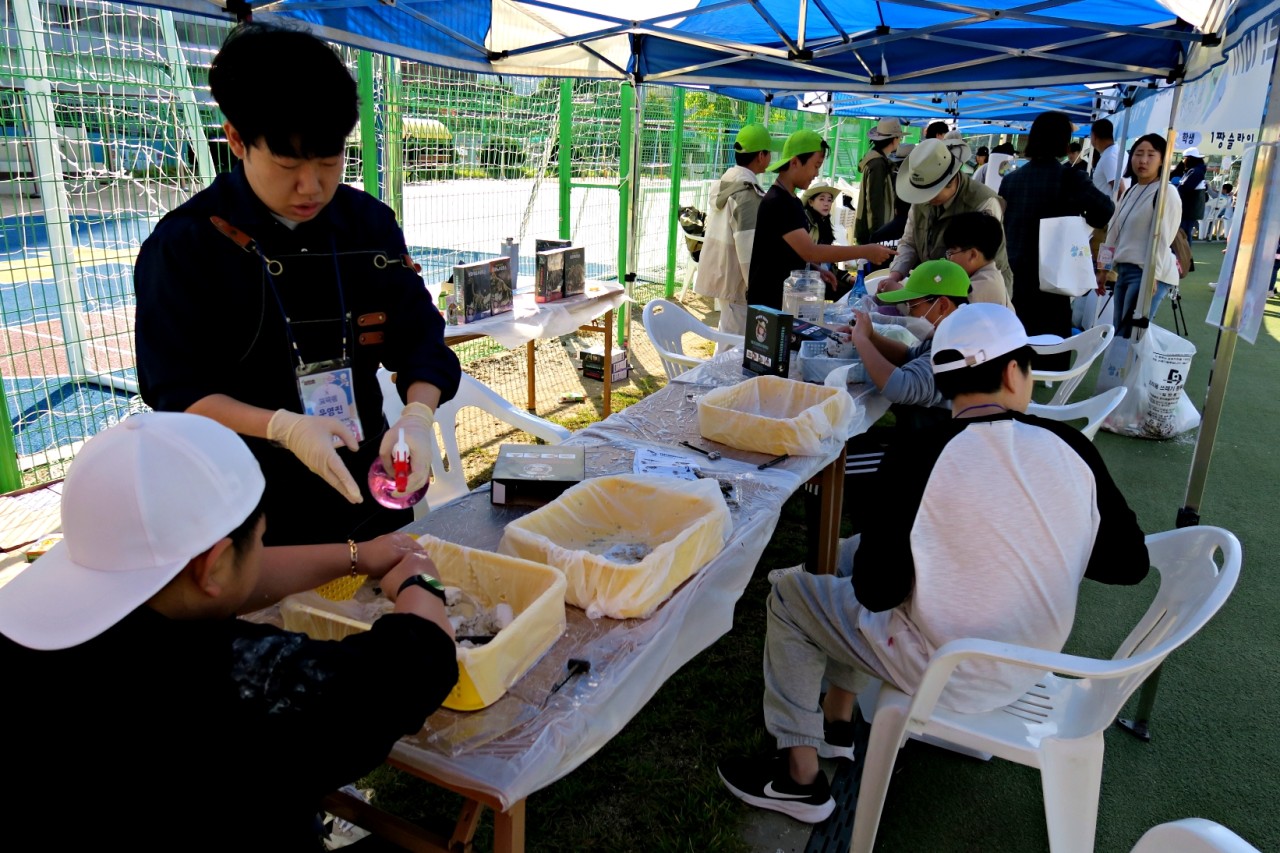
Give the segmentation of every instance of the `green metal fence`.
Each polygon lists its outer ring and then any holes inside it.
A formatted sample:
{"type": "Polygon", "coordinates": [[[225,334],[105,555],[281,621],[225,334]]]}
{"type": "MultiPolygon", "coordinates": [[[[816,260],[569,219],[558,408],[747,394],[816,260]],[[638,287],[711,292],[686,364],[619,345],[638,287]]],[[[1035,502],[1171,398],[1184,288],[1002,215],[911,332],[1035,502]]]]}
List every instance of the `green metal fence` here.
{"type": "MultiPolygon", "coordinates": [[[[4,0],[0,64],[0,318],[5,330],[0,362],[4,391],[0,416],[0,491],[56,478],[84,438],[140,408],[134,371],[132,264],[138,248],[157,220],[233,164],[207,86],[208,65],[229,28],[226,23],[92,0],[4,0]]],[[[589,273],[596,278],[629,280],[637,303],[682,286],[689,260],[676,220],[681,204],[707,209],[709,187],[731,163],[731,141],[743,122],[766,120],[778,136],[803,126],[823,131],[836,148],[827,171],[851,180],[865,140],[866,122],[765,108],[705,91],[598,81],[500,77],[437,68],[342,47],[341,52],[360,85],[361,119],[349,143],[346,180],[380,197],[398,212],[411,247],[431,285],[448,278],[454,264],[493,255],[507,236],[520,240],[527,274],[536,237],[567,237],[586,247],[589,273]]],[[[490,340],[462,348],[464,361],[501,350],[490,340]]],[[[619,335],[630,328],[624,312],[619,312],[619,335]]]]}

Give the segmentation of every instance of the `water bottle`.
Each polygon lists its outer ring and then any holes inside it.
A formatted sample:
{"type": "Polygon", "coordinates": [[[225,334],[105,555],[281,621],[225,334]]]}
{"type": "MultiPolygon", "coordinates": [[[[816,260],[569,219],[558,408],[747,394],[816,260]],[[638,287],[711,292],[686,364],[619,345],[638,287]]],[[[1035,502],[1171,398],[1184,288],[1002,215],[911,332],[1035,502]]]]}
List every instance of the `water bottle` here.
{"type": "Polygon", "coordinates": [[[854,298],[857,299],[866,296],[867,292],[865,283],[866,267],[870,262],[865,259],[858,259],[855,261],[856,269],[856,275],[852,293],[854,298]]]}
{"type": "Polygon", "coordinates": [[[508,258],[510,262],[511,280],[511,287],[513,291],[518,287],[518,272],[519,246],[512,237],[507,237],[504,241],[500,248],[500,253],[508,258]]]}
{"type": "Polygon", "coordinates": [[[821,275],[818,271],[806,270],[798,276],[794,286],[797,302],[797,309],[794,315],[797,319],[812,323],[821,322],[822,307],[825,290],[821,275]]]}
{"type": "Polygon", "coordinates": [[[782,311],[793,317],[798,317],[800,296],[801,292],[804,287],[805,270],[795,270],[784,280],[783,287],[782,311]]]}

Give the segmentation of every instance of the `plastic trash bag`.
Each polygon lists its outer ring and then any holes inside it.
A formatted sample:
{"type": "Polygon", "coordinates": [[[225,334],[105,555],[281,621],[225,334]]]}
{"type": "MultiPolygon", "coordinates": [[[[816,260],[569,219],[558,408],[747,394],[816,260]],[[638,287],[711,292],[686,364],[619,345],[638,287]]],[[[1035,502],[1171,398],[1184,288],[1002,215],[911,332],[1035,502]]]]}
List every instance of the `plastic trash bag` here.
{"type": "Polygon", "coordinates": [[[1103,422],[1102,428],[1118,434],[1151,439],[1166,439],[1195,428],[1200,424],[1200,415],[1185,393],[1184,386],[1195,351],[1194,344],[1163,328],[1152,324],[1140,340],[1114,339],[1111,348],[1130,353],[1128,357],[1116,359],[1121,366],[1117,372],[1128,391],[1121,403],[1103,422]]]}
{"type": "Polygon", "coordinates": [[[720,553],[734,528],[717,480],[677,481],[642,475],[615,475],[589,479],[568,489],[556,500],[507,525],[498,549],[502,553],[550,566],[563,573],[567,582],[565,601],[585,610],[589,618],[647,618],[681,584],[720,553]]]}

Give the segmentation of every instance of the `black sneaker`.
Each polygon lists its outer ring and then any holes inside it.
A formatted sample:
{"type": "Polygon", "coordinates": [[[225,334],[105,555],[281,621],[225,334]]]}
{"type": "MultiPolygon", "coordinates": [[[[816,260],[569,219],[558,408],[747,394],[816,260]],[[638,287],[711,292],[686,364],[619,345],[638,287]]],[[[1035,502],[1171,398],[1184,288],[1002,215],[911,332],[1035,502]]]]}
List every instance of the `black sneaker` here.
{"type": "Polygon", "coordinates": [[[785,754],[781,752],[772,759],[733,758],[722,761],[717,768],[722,781],[732,794],[752,806],[773,810],[807,823],[818,823],[828,818],[836,808],[826,777],[821,771],[813,783],[804,786],[791,779],[785,754]]]}
{"type": "Polygon", "coordinates": [[[845,759],[851,761],[855,760],[854,745],[854,724],[850,721],[824,721],[824,743],[818,746],[817,750],[820,757],[830,759],[845,759]]]}

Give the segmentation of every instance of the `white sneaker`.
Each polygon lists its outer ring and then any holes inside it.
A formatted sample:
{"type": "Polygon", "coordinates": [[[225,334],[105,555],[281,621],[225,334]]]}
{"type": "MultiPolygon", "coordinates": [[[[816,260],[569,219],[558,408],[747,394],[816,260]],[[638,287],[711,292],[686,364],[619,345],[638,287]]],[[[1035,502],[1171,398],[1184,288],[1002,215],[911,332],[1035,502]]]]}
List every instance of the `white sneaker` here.
{"type": "Polygon", "coordinates": [[[805,571],[805,564],[799,564],[799,565],[771,570],[767,575],[768,582],[772,585],[776,585],[781,579],[789,575],[805,571]]]}
{"type": "Polygon", "coordinates": [[[1208,286],[1210,290],[1216,290],[1217,282],[1210,282],[1209,281],[1208,286]]]}

